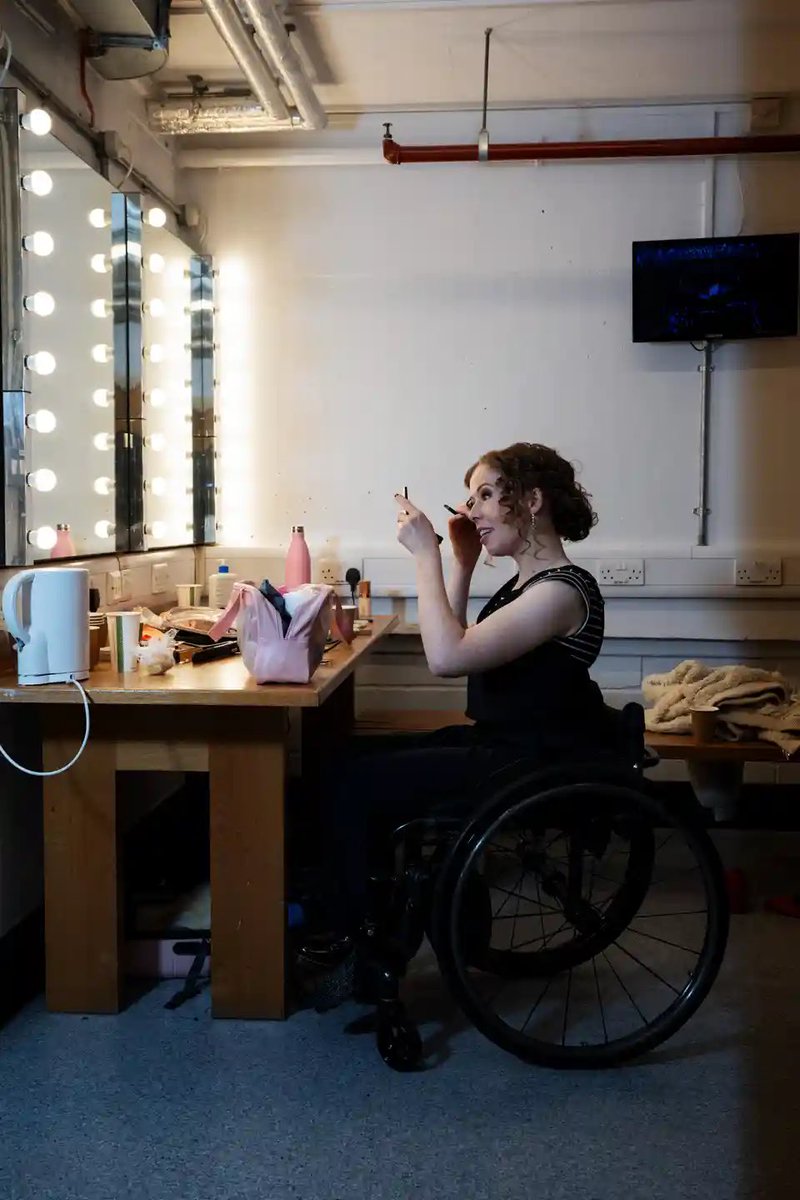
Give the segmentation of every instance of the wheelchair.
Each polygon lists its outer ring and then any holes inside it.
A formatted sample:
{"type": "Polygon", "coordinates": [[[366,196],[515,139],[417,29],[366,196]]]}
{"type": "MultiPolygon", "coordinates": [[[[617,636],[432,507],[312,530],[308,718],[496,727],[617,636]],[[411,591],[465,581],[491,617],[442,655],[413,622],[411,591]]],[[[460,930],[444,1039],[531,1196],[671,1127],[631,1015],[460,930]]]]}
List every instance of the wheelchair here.
{"type": "Polygon", "coordinates": [[[360,999],[375,1005],[375,1029],[380,1056],[395,1071],[412,1071],[424,1065],[421,1037],[400,999],[400,982],[427,935],[450,994],[478,1030],[498,1046],[529,1063],[552,1068],[604,1068],[643,1054],[672,1036],[700,1006],[717,976],[725,952],[729,921],[728,901],[720,859],[696,812],[673,811],[650,790],[643,773],[659,760],[645,747],[643,711],[637,704],[609,712],[618,730],[607,757],[541,769],[522,759],[489,781],[467,819],[444,810],[402,826],[394,832],[394,869],[371,881],[371,898],[359,973],[360,999]]]}

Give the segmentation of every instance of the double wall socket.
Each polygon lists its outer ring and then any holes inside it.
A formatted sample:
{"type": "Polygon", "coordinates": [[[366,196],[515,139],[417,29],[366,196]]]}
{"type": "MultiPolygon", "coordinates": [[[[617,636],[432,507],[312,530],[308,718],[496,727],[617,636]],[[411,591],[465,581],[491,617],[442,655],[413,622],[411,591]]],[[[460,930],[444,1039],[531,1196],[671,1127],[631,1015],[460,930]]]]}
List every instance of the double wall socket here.
{"type": "Polygon", "coordinates": [[[598,581],[601,586],[617,585],[622,586],[639,586],[644,584],[644,560],[630,558],[623,560],[601,560],[598,565],[598,581]]]}
{"type": "Polygon", "coordinates": [[[737,586],[780,586],[782,582],[782,559],[736,559],[735,564],[735,582],[737,586]]]}

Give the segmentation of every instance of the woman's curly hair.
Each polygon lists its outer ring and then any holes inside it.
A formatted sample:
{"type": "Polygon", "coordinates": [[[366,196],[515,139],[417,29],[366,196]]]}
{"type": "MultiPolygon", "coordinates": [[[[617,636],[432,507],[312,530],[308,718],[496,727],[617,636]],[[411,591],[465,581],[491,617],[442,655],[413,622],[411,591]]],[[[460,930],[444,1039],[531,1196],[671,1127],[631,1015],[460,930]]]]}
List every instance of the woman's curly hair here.
{"type": "Polygon", "coordinates": [[[465,486],[469,487],[472,474],[481,463],[499,472],[503,503],[516,523],[520,533],[525,537],[530,530],[530,511],[526,500],[534,489],[540,489],[552,524],[557,534],[564,540],[575,542],[585,539],[598,519],[592,507],[590,493],[576,480],[574,466],[551,448],[537,443],[516,443],[502,450],[489,451],[470,467],[465,476],[465,486]]]}

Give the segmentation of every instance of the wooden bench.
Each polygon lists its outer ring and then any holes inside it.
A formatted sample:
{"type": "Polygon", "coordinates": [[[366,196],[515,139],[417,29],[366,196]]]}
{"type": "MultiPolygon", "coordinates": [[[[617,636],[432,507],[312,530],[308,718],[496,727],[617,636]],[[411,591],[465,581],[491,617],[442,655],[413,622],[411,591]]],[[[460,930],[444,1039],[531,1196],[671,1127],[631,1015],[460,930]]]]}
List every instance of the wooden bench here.
{"type": "MultiPolygon", "coordinates": [[[[761,741],[700,741],[690,734],[654,733],[646,732],[646,743],[663,759],[686,761],[691,784],[699,801],[705,807],[713,809],[718,820],[728,819],[732,816],[741,787],[744,764],[750,762],[786,762],[785,756],[777,746],[761,741]]],[[[356,723],[356,732],[365,735],[398,732],[432,732],[445,726],[471,723],[462,712],[443,710],[373,710],[363,714],[356,723]]]]}

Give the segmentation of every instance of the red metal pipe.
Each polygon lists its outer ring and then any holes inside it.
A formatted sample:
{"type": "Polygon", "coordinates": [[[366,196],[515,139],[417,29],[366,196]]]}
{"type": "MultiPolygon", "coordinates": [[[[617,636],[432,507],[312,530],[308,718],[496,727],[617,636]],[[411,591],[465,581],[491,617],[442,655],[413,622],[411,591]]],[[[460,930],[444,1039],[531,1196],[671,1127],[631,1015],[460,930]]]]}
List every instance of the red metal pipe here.
{"type": "MultiPolygon", "coordinates": [[[[769,135],[582,142],[508,143],[489,144],[488,161],[533,160],[588,160],[630,158],[714,156],[793,153],[800,152],[800,134],[775,134],[769,135]]],[[[383,137],[383,156],[390,164],[479,161],[478,144],[402,146],[389,137],[383,137]]]]}

